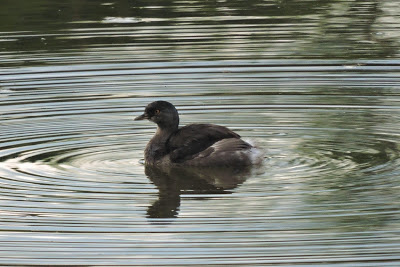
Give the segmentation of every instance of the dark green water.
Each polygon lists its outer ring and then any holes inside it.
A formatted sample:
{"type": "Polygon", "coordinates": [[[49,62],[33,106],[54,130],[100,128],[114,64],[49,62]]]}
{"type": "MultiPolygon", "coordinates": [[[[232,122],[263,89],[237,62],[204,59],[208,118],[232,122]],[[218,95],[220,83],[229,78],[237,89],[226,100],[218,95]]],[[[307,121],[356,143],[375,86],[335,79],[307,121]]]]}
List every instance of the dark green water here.
{"type": "Polygon", "coordinates": [[[0,13],[0,265],[89,265],[186,266],[190,265],[261,266],[398,266],[400,262],[400,131],[400,4],[395,1],[305,1],[63,1],[4,1],[0,13]],[[167,174],[145,168],[141,163],[144,147],[156,129],[150,123],[132,121],[148,103],[161,98],[174,103],[180,112],[182,124],[209,122],[228,126],[245,138],[254,140],[267,151],[263,168],[243,173],[190,173],[186,171],[167,174]]]}

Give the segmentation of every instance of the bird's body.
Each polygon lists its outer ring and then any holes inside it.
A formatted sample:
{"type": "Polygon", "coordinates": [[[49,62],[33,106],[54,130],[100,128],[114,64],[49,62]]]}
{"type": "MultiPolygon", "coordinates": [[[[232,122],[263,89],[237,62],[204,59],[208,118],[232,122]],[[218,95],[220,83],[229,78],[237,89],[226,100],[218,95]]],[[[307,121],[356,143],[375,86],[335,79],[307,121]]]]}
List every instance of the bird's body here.
{"type": "Polygon", "coordinates": [[[256,164],[260,164],[262,160],[262,155],[261,151],[250,144],[242,140],[238,134],[223,126],[211,124],[192,124],[179,128],[179,116],[174,106],[168,102],[164,101],[156,101],[147,106],[144,114],[134,119],[137,120],[147,119],[154,122],[158,125],[157,131],[145,148],[145,164],[150,165],[179,166],[207,166],[211,167],[226,166],[246,166],[256,164]]]}

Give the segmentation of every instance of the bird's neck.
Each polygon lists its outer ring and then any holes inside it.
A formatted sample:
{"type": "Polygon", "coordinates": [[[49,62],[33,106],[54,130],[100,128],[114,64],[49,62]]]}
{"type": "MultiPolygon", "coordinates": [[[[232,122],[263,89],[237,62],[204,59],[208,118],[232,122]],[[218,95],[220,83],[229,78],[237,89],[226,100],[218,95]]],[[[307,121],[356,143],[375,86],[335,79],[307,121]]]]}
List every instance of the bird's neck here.
{"type": "Polygon", "coordinates": [[[172,134],[178,129],[178,126],[173,126],[165,127],[158,125],[157,129],[155,133],[155,138],[157,135],[157,139],[158,139],[165,142],[170,136],[172,134]]]}
{"type": "Polygon", "coordinates": [[[177,129],[178,128],[171,127],[165,128],[167,127],[157,127],[157,129],[154,135],[147,145],[145,151],[145,161],[151,164],[159,160],[167,154],[168,152],[166,145],[167,142],[169,138],[177,129]]]}

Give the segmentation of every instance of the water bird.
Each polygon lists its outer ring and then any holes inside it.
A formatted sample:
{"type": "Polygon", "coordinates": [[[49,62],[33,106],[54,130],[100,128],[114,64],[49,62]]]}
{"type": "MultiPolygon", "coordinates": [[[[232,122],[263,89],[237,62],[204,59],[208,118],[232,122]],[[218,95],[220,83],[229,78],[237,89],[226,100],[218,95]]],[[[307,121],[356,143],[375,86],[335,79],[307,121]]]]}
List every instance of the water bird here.
{"type": "Polygon", "coordinates": [[[146,119],[157,124],[157,130],[147,145],[144,152],[145,160],[145,165],[162,166],[176,166],[215,167],[225,166],[226,167],[233,167],[257,165],[261,164],[263,157],[262,150],[251,144],[241,139],[240,135],[223,126],[212,124],[191,124],[183,127],[179,127],[179,115],[177,110],[174,105],[166,101],[156,101],[147,105],[143,114],[133,119],[136,121],[146,119]]]}

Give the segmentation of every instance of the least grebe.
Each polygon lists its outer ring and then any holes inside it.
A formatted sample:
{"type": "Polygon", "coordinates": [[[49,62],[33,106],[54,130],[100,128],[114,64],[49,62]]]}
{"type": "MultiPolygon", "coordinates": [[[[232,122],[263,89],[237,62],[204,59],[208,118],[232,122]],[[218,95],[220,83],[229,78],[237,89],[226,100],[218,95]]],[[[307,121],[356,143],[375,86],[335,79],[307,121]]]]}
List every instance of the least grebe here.
{"type": "Polygon", "coordinates": [[[262,155],[261,151],[249,143],[242,140],[238,134],[223,126],[211,124],[192,124],[179,128],[179,116],[175,106],[166,101],[155,101],[146,106],[144,114],[135,118],[135,120],[142,120],[146,119],[157,124],[157,129],[154,135],[145,148],[145,165],[152,165],[177,166],[211,166],[215,167],[224,166],[247,166],[255,164],[260,164],[262,160],[262,155]]]}

